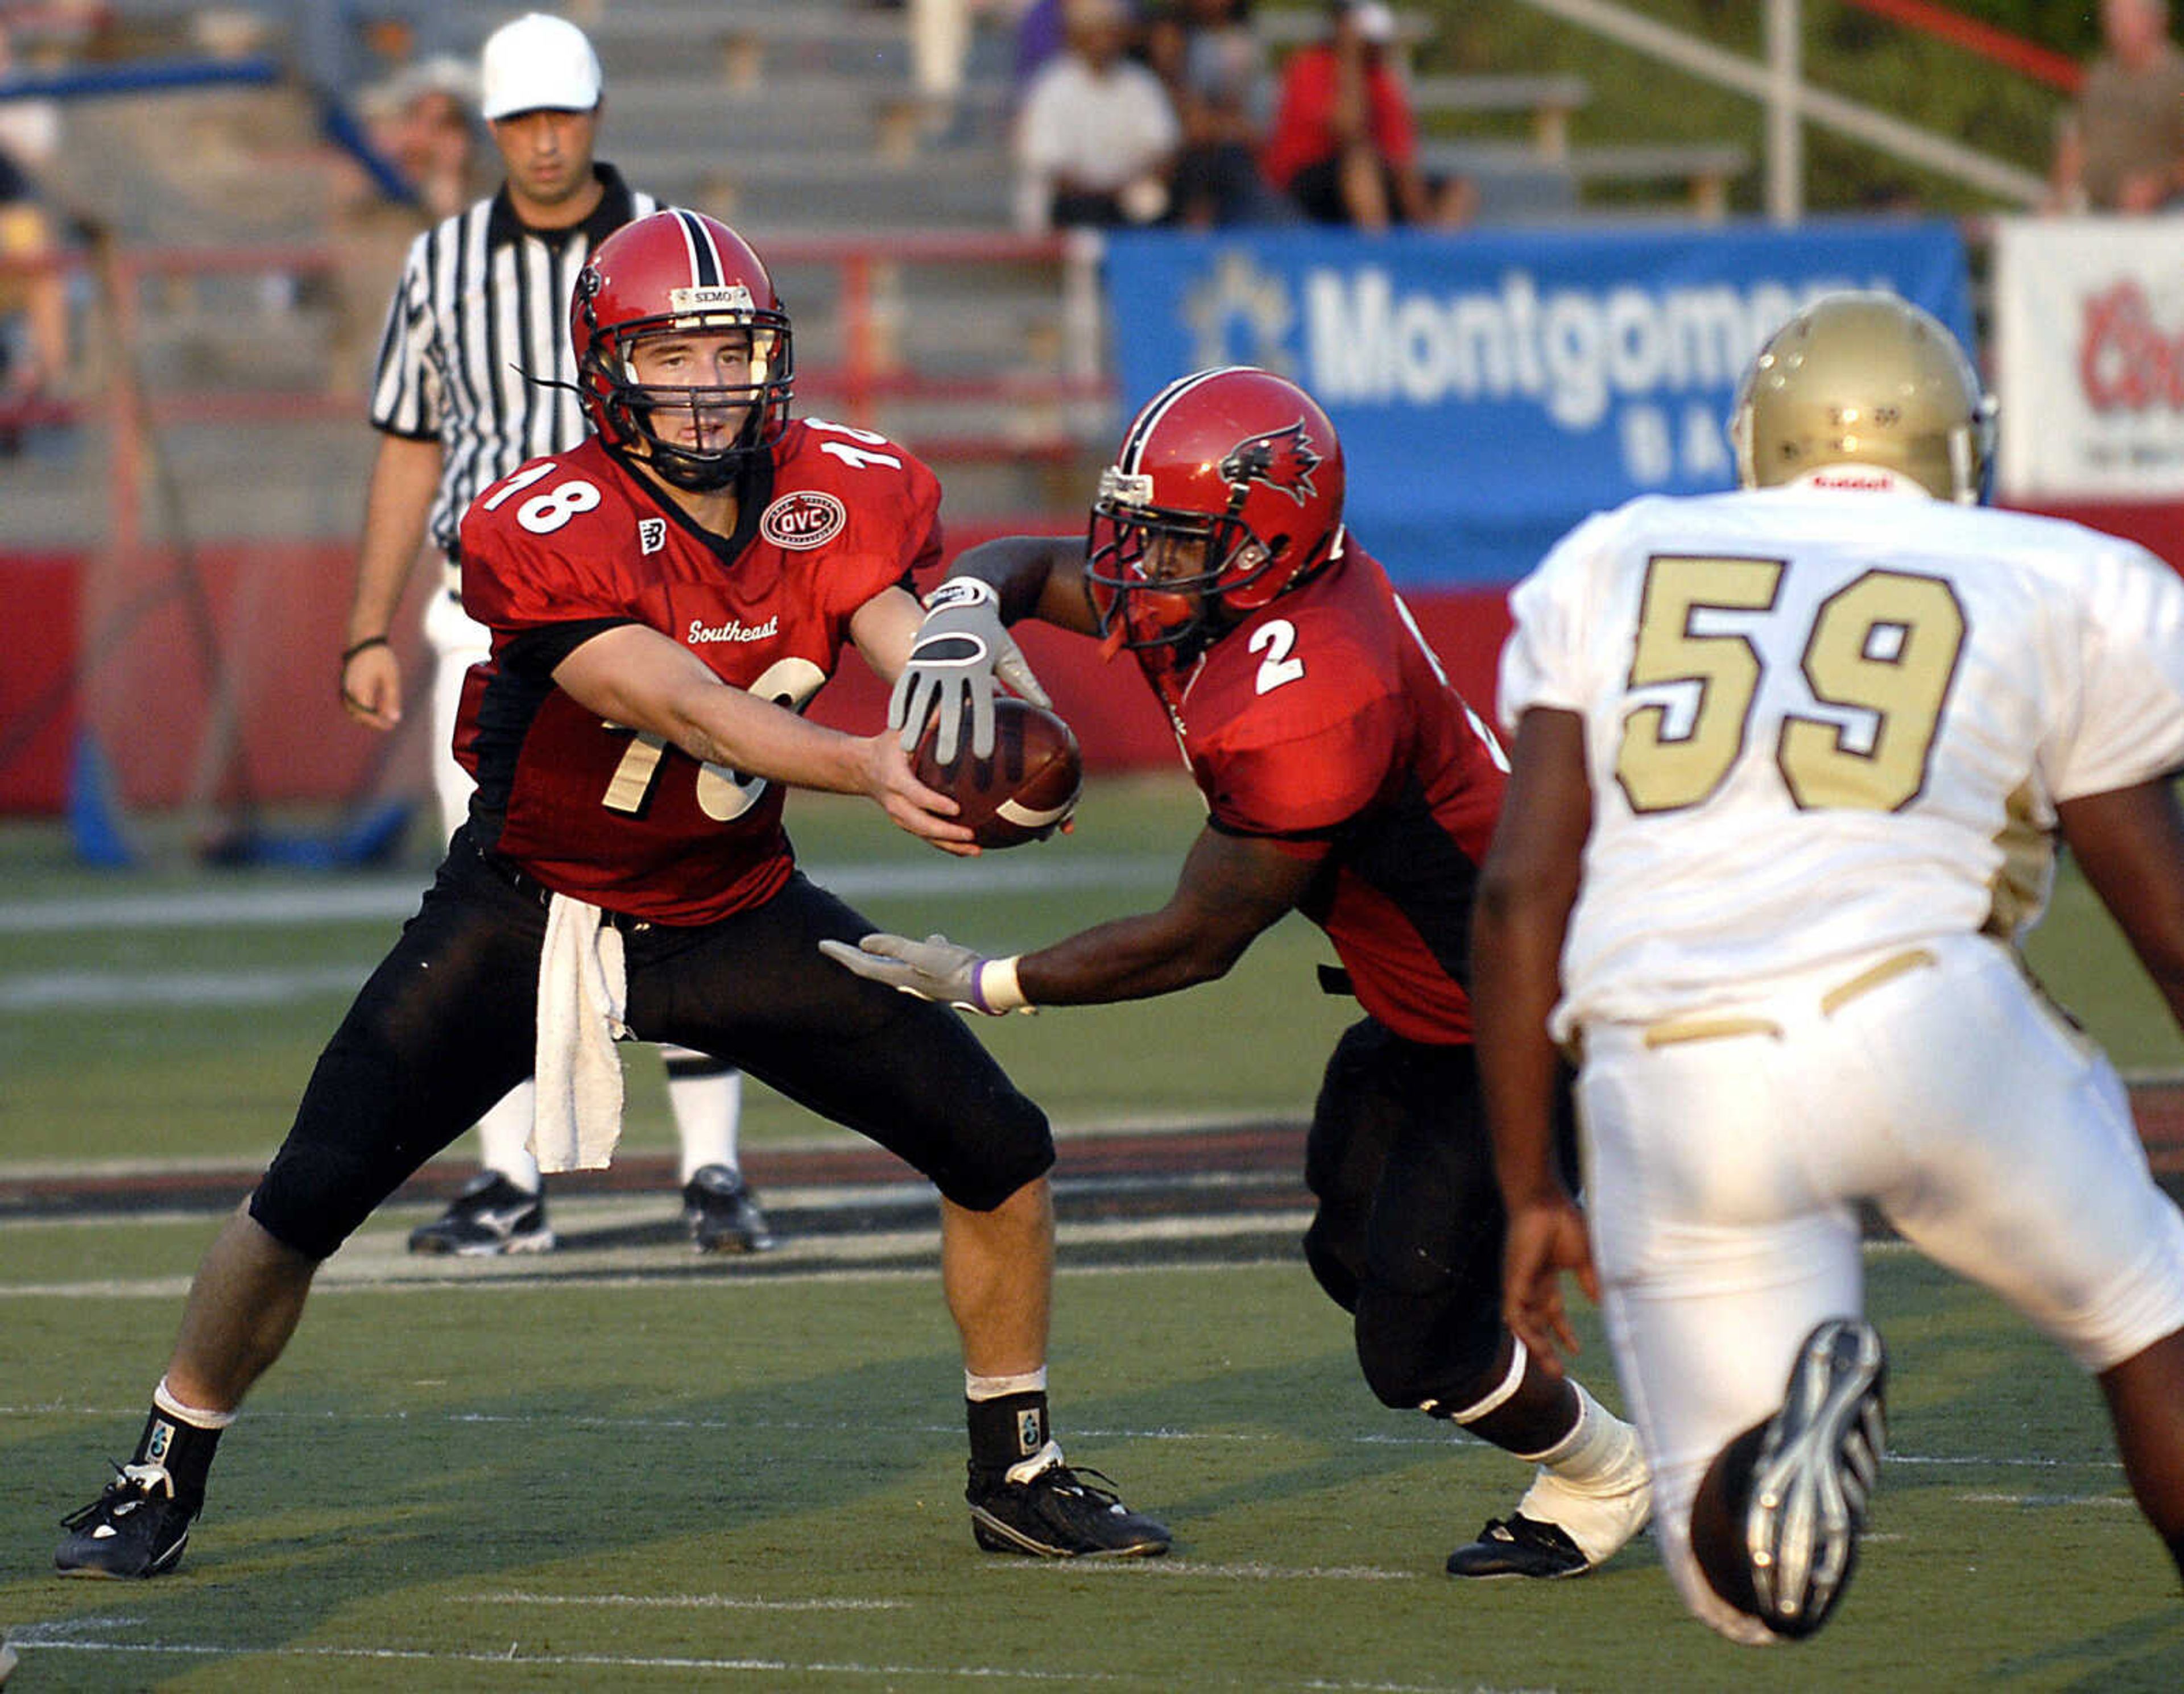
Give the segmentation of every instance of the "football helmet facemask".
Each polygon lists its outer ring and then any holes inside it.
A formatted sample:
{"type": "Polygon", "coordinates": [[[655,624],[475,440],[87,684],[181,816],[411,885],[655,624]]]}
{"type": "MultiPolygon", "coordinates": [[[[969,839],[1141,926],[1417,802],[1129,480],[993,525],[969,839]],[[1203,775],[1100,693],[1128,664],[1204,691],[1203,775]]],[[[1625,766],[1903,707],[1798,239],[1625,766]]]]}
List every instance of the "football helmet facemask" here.
{"type": "Polygon", "coordinates": [[[1297,386],[1262,369],[1228,367],[1195,372],[1172,383],[1137,414],[1112,465],[1101,476],[1087,536],[1087,575],[1101,632],[1112,649],[1166,649],[1174,663],[1184,664],[1243,618],[1313,577],[1339,551],[1345,488],[1345,463],[1335,431],[1319,406],[1297,386]]]}
{"type": "Polygon", "coordinates": [[[678,209],[659,211],[623,226],[599,243],[577,278],[571,301],[571,329],[582,404],[593,428],[608,444],[637,450],[668,482],[688,491],[707,492],[728,486],[751,457],[771,448],[787,425],[794,373],[792,329],[766,268],[752,248],[725,225],[705,215],[678,209]],[[749,382],[733,387],[647,386],[637,381],[632,349],[646,337],[675,334],[717,334],[738,331],[749,334],[749,382]],[[672,410],[710,420],[738,409],[744,415],[731,441],[716,448],[676,444],[658,429],[659,415],[672,410]]]}
{"type": "Polygon", "coordinates": [[[1797,314],[1765,343],[1740,386],[1730,424],[1740,485],[1749,488],[1790,482],[1833,466],[1858,467],[1914,484],[1936,498],[1975,505],[1984,500],[1992,452],[1992,410],[1970,360],[1950,331],[1922,309],[1889,293],[1849,290],[1824,296],[1797,314]]]}

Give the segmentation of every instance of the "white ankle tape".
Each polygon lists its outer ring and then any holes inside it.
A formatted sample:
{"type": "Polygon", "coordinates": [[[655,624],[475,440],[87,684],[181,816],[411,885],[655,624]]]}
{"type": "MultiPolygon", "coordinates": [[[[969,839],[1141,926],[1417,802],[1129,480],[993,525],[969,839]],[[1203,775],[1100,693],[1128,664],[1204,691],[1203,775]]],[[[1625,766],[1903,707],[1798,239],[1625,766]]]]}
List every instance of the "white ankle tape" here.
{"type": "Polygon", "coordinates": [[[1042,1366],[1034,1371],[1000,1376],[978,1375],[967,1370],[965,1374],[966,1398],[974,1402],[988,1401],[1020,1393],[1044,1393],[1047,1387],[1047,1370],[1042,1366]]]}
{"type": "Polygon", "coordinates": [[[214,1412],[188,1406],[172,1394],[164,1376],[153,1391],[153,1402],[156,1408],[168,1416],[200,1429],[218,1430],[226,1429],[235,1422],[238,1414],[236,1411],[214,1412]]]}
{"type": "Polygon", "coordinates": [[[1522,1384],[1529,1362],[1528,1351],[1522,1340],[1512,1335],[1513,1357],[1508,1371],[1501,1383],[1479,1401],[1451,1414],[1452,1421],[1461,1425],[1468,1425],[1491,1413],[1513,1396],[1522,1384]]]}

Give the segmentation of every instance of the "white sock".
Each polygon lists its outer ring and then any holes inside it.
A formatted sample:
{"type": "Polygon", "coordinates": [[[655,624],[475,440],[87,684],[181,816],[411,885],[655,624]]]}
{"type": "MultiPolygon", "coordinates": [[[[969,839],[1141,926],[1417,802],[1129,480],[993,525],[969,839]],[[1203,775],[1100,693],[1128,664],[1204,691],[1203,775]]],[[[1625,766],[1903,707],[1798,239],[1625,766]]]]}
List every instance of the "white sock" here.
{"type": "Polygon", "coordinates": [[[705,1057],[688,1049],[671,1046],[662,1050],[671,1066],[666,1086],[681,1146],[681,1182],[687,1184],[699,1169],[710,1164],[739,1169],[738,1138],[743,1076],[738,1069],[678,1077],[672,1073],[674,1062],[705,1057]]]}
{"type": "Polygon", "coordinates": [[[1045,1393],[1047,1388],[1047,1369],[1043,1365],[1030,1372],[996,1376],[978,1375],[965,1369],[966,1398],[974,1402],[989,1401],[1008,1395],[1023,1393],[1045,1393]]]}
{"type": "Polygon", "coordinates": [[[481,1162],[484,1167],[500,1173],[516,1187],[533,1195],[539,1192],[543,1183],[538,1164],[529,1146],[535,1112],[535,1086],[528,1078],[513,1088],[480,1119],[477,1127],[481,1145],[481,1162]]]}
{"type": "Polygon", "coordinates": [[[1566,1483],[1580,1488],[1625,1474],[1637,1450],[1635,1429],[1602,1407],[1580,1383],[1571,1381],[1579,1401],[1579,1414],[1574,1426],[1561,1440],[1540,1452],[1516,1456],[1544,1467],[1566,1483]]]}
{"type": "Polygon", "coordinates": [[[154,1407],[167,1416],[200,1429],[209,1430],[223,1429],[232,1424],[239,1415],[237,1412],[214,1412],[188,1406],[174,1395],[164,1374],[152,1395],[154,1407]]]}

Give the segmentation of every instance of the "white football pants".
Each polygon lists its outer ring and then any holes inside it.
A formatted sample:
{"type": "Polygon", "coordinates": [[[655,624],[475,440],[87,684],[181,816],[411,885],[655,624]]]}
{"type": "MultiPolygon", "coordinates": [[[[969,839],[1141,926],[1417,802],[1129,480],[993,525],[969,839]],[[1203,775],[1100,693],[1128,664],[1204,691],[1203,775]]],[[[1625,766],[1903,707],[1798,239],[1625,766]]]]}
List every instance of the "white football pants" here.
{"type": "Polygon", "coordinates": [[[1605,1293],[1604,1316],[1624,1394],[1654,1469],[1656,1539],[1687,1607],[1734,1640],[1765,1641],[1768,1631],[1718,1598],[1690,1555],[1689,1523],[1696,1486],[1724,1445],[1776,1410],[1799,1343],[1823,1319],[1863,1313],[1858,1200],[1869,1200],[1914,1247],[2010,1302],[2092,1374],[2105,1370],[2184,1326],[2184,1217],[2153,1182],[2121,1084],[2106,1059],[2045,1002],[2003,945],[1964,935],[1847,961],[1695,1020],[1586,1026],[1579,1096],[1592,1236],[1605,1293]],[[1693,1037],[1727,1018],[1763,1025],[1758,1033],[1693,1037]]]}

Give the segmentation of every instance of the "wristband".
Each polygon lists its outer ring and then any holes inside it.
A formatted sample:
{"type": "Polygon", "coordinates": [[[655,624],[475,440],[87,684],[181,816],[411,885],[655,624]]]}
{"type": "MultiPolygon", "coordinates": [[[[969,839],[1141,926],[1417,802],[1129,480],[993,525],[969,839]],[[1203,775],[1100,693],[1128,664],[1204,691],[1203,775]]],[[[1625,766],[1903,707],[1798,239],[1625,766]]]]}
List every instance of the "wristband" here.
{"type": "Polygon", "coordinates": [[[998,609],[1000,602],[999,592],[989,583],[980,578],[967,577],[946,578],[926,595],[922,604],[928,613],[952,607],[990,605],[998,609]]]}
{"type": "Polygon", "coordinates": [[[972,975],[972,998],[979,1011],[993,1015],[1034,1009],[1021,988],[1018,978],[1019,955],[996,960],[980,961],[972,975]]]}
{"type": "Polygon", "coordinates": [[[376,647],[386,647],[391,645],[388,637],[382,634],[363,639],[344,649],[340,655],[340,662],[344,668],[356,655],[376,647]]]}

